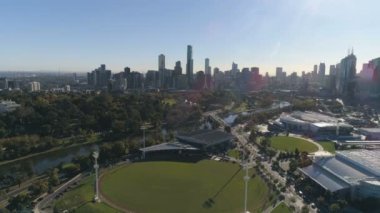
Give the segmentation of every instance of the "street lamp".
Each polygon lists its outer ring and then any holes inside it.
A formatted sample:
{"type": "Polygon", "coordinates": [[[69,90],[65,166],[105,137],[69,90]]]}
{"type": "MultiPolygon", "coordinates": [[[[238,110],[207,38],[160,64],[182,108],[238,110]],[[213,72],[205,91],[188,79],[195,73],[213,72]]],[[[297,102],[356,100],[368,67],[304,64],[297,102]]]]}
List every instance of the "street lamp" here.
{"type": "Polygon", "coordinates": [[[93,156],[95,160],[94,164],[95,174],[95,183],[96,187],[95,185],[96,190],[94,200],[96,202],[100,202],[99,191],[99,179],[98,172],[99,166],[97,162],[97,160],[99,156],[99,152],[98,151],[94,151],[92,156],[93,156]]]}
{"type": "Polygon", "coordinates": [[[140,129],[143,130],[143,146],[142,159],[145,159],[145,139],[146,141],[145,134],[145,130],[151,127],[153,127],[148,123],[143,123],[145,124],[141,125],[140,129]]]}

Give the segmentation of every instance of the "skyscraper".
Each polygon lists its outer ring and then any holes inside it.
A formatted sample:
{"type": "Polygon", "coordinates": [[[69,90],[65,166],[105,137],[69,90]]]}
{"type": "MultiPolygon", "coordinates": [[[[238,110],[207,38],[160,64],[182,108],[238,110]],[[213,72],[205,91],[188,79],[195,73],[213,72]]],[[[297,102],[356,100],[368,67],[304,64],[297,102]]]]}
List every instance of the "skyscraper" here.
{"type": "Polygon", "coordinates": [[[186,72],[189,88],[190,86],[190,89],[193,81],[193,66],[192,51],[192,47],[193,46],[189,45],[187,47],[187,55],[186,72]]]}
{"type": "Polygon", "coordinates": [[[207,75],[211,75],[211,67],[209,65],[209,58],[206,58],[205,61],[205,74],[207,75]]]}
{"type": "Polygon", "coordinates": [[[158,58],[158,63],[159,79],[159,87],[163,87],[164,86],[165,78],[165,55],[161,54],[160,54],[158,58]]]}
{"type": "Polygon", "coordinates": [[[165,55],[161,54],[160,53],[158,60],[159,60],[158,63],[158,70],[164,70],[165,68],[165,55]]]}
{"type": "Polygon", "coordinates": [[[279,82],[280,81],[283,75],[283,68],[281,67],[276,67],[276,78],[279,82]]]}
{"type": "Polygon", "coordinates": [[[318,74],[320,77],[325,76],[325,63],[320,63],[319,68],[319,73],[318,74]]]}
{"type": "Polygon", "coordinates": [[[341,60],[338,70],[337,85],[338,92],[339,94],[344,96],[353,97],[356,87],[356,83],[355,79],[356,75],[356,56],[352,53],[347,56],[341,60]]]}
{"type": "Polygon", "coordinates": [[[174,72],[173,74],[176,75],[181,75],[182,74],[182,70],[181,63],[182,62],[178,61],[175,63],[174,72]]]}

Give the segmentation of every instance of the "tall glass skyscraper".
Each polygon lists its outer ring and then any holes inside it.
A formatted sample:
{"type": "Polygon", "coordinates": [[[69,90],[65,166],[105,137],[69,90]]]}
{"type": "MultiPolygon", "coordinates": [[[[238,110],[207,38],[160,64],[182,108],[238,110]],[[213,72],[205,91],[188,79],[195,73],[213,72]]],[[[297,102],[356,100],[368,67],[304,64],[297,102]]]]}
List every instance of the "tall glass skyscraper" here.
{"type": "Polygon", "coordinates": [[[192,47],[193,46],[189,45],[187,47],[187,55],[186,72],[189,88],[190,86],[190,89],[193,81],[193,64],[192,51],[192,47]]]}

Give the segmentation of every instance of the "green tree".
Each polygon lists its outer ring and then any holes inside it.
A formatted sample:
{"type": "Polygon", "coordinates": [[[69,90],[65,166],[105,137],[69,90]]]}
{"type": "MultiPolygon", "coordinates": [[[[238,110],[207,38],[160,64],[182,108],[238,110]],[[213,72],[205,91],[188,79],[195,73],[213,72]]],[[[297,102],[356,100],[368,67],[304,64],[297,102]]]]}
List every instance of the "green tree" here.
{"type": "Polygon", "coordinates": [[[337,213],[341,212],[341,209],[339,205],[340,204],[334,203],[330,205],[329,209],[331,213],[337,213]]]}
{"type": "Polygon", "coordinates": [[[8,202],[9,203],[7,207],[10,211],[19,212],[25,211],[28,207],[30,207],[31,202],[31,198],[29,194],[25,193],[21,193],[17,195],[16,196],[9,199],[8,202]]]}
{"type": "Polygon", "coordinates": [[[49,177],[49,182],[50,186],[56,186],[60,184],[60,181],[58,171],[60,171],[56,168],[55,168],[50,172],[49,177]]]}
{"type": "Polygon", "coordinates": [[[47,181],[41,181],[43,180],[36,182],[38,183],[32,184],[29,188],[29,190],[33,196],[36,196],[43,193],[47,192],[49,188],[49,185],[47,181]]]}

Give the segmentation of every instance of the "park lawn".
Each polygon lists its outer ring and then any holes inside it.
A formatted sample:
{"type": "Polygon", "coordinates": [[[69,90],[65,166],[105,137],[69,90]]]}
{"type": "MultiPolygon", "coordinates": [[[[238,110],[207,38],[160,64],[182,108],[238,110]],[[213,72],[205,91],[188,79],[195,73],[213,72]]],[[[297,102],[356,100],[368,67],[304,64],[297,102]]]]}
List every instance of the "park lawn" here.
{"type": "Polygon", "coordinates": [[[242,102],[239,106],[234,109],[233,112],[238,113],[243,112],[248,110],[248,104],[246,102],[242,102]]]}
{"type": "Polygon", "coordinates": [[[227,155],[234,158],[238,160],[239,158],[240,160],[240,154],[238,150],[234,149],[230,149],[229,151],[228,149],[227,155]]]}
{"type": "Polygon", "coordinates": [[[290,151],[294,152],[296,148],[300,151],[300,152],[305,151],[309,153],[318,151],[318,147],[312,143],[311,143],[306,140],[305,140],[298,138],[283,136],[274,136],[276,137],[271,137],[271,147],[278,150],[285,151],[290,151]]]}
{"type": "MultiPolygon", "coordinates": [[[[104,175],[100,183],[102,194],[118,205],[135,212],[152,213],[150,212],[161,213],[201,213],[205,212],[210,213],[221,213],[242,212],[244,201],[244,191],[243,172],[238,164],[219,162],[208,160],[204,160],[196,163],[168,162],[163,161],[134,163],[104,175]]],[[[256,176],[249,181],[248,202],[249,211],[254,212],[261,212],[268,204],[269,191],[266,185],[259,176],[256,176]]],[[[251,175],[254,169],[250,169],[251,175]]]]}
{"type": "Polygon", "coordinates": [[[176,104],[178,102],[173,98],[166,98],[163,100],[161,101],[165,104],[169,104],[167,105],[172,106],[176,104]]]}
{"type": "Polygon", "coordinates": [[[99,213],[105,212],[110,213],[115,213],[120,211],[115,210],[104,203],[96,203],[96,204],[92,202],[94,195],[94,176],[90,176],[81,181],[80,184],[70,191],[66,193],[64,193],[62,197],[58,199],[55,203],[55,208],[61,212],[67,209],[72,209],[79,213],[83,212],[84,213],[90,212],[99,213]]]}
{"type": "Polygon", "coordinates": [[[292,213],[291,209],[284,203],[282,202],[274,209],[273,209],[271,213],[292,213]]]}
{"type": "Polygon", "coordinates": [[[333,142],[329,141],[319,141],[321,142],[317,142],[324,148],[324,151],[327,151],[334,154],[335,152],[335,144],[333,142]]]}

